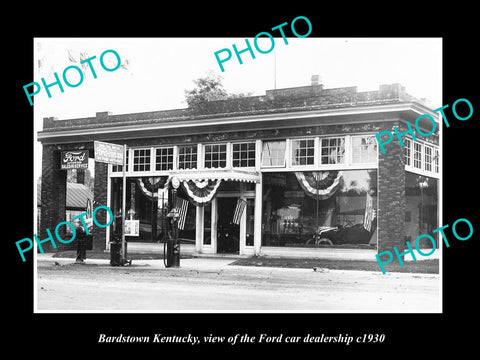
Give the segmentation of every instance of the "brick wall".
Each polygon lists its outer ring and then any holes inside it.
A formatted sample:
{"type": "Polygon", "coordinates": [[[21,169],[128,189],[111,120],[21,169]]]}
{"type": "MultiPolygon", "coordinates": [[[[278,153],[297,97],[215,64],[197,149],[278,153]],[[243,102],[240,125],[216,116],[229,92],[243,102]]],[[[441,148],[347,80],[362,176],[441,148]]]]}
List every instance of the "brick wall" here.
{"type": "MultiPolygon", "coordinates": [[[[55,233],[55,229],[58,223],[65,221],[66,189],[66,170],[60,170],[60,153],[55,146],[43,146],[42,157],[42,178],[41,195],[42,199],[41,204],[41,215],[40,228],[36,230],[40,241],[49,237],[45,229],[49,228],[58,250],[66,250],[75,248],[75,241],[68,244],[63,244],[56,239],[55,233]]],[[[50,241],[42,244],[43,252],[50,252],[54,249],[50,241]]],[[[65,234],[65,226],[61,226],[58,231],[59,235],[62,239],[68,239],[70,236],[65,234]]]]}
{"type": "MultiPolygon", "coordinates": [[[[404,231],[405,211],[406,207],[405,200],[405,180],[404,149],[397,141],[393,141],[388,145],[385,156],[379,150],[378,187],[378,252],[389,251],[393,251],[393,246],[397,246],[398,250],[402,252],[405,246],[404,231]]],[[[392,129],[392,126],[398,126],[398,122],[392,122],[389,127],[385,127],[385,130],[392,129]]]]}

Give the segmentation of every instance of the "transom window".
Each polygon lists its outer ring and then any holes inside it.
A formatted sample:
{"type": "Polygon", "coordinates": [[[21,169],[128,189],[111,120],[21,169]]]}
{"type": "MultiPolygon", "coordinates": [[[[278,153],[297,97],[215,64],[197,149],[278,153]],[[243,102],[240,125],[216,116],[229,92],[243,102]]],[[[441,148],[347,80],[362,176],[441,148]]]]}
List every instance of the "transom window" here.
{"type": "Polygon", "coordinates": [[[196,144],[191,146],[179,146],[178,149],[178,168],[181,169],[190,169],[197,168],[197,148],[196,144]]]}
{"type": "Polygon", "coordinates": [[[321,138],[321,164],[343,164],[345,161],[345,137],[341,137],[337,138],[321,138]]]}
{"type": "Polygon", "coordinates": [[[294,139],[291,141],[292,147],[292,165],[313,165],[315,156],[315,143],[314,139],[294,139]]]}
{"type": "MultiPolygon", "coordinates": [[[[123,166],[121,165],[112,165],[112,172],[123,172],[123,166]]],[[[126,156],[126,164],[127,170],[129,167],[129,159],[130,149],[127,149],[126,156]]]]}
{"type": "Polygon", "coordinates": [[[285,159],[286,143],[285,139],[280,141],[264,141],[262,147],[262,166],[267,167],[285,167],[285,159]]]}
{"type": "Polygon", "coordinates": [[[407,139],[404,139],[404,151],[405,161],[405,165],[410,166],[411,164],[411,140],[407,139]]]}
{"type": "Polygon", "coordinates": [[[234,143],[232,147],[233,167],[255,167],[255,144],[253,141],[248,143],[234,143]]]}
{"type": "Polygon", "coordinates": [[[413,166],[416,168],[421,169],[422,155],[422,146],[420,143],[416,142],[414,144],[414,157],[413,166]]]}
{"type": "Polygon", "coordinates": [[[159,171],[172,170],[173,168],[173,147],[170,147],[166,148],[158,148],[156,149],[155,170],[159,171]]]}
{"type": "Polygon", "coordinates": [[[205,163],[205,168],[222,168],[226,167],[226,155],[227,149],[226,144],[216,144],[212,145],[205,145],[204,149],[205,163]]]}
{"type": "Polygon", "coordinates": [[[428,146],[425,146],[424,149],[425,150],[424,152],[425,170],[428,171],[432,171],[432,148],[428,146]]]}
{"type": "Polygon", "coordinates": [[[377,163],[377,142],[375,136],[371,136],[352,136],[352,163],[356,164],[363,163],[377,163]]]}
{"type": "Polygon", "coordinates": [[[150,169],[150,163],[151,149],[134,149],[133,156],[133,171],[149,171],[150,169]]]}

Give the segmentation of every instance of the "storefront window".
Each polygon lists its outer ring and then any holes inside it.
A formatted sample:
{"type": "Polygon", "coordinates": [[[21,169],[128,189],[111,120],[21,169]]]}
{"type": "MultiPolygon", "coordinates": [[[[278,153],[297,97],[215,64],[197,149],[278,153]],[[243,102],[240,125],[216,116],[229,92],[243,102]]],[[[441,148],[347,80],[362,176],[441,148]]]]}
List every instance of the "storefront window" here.
{"type": "Polygon", "coordinates": [[[336,171],[267,173],[263,173],[263,193],[262,246],[287,246],[304,247],[327,246],[350,246],[375,247],[377,242],[376,228],[377,190],[377,170],[350,170],[348,171],[336,171]]]}
{"type": "Polygon", "coordinates": [[[179,227],[178,236],[181,241],[185,243],[195,243],[196,233],[196,206],[186,199],[189,199],[183,187],[184,186],[180,186],[177,192],[177,202],[176,206],[180,213],[180,216],[178,220],[179,224],[178,227],[179,227]]]}
{"type": "Polygon", "coordinates": [[[294,139],[291,141],[292,147],[292,165],[314,165],[315,151],[315,143],[314,139],[294,139]]]}
{"type": "Polygon", "coordinates": [[[234,143],[232,147],[233,163],[233,167],[255,167],[255,142],[250,142],[248,143],[234,143]]]}
{"type": "MultiPolygon", "coordinates": [[[[163,191],[163,186],[166,181],[167,177],[152,177],[148,178],[138,177],[126,179],[126,220],[138,220],[138,232],[131,236],[126,236],[127,241],[152,242],[156,242],[164,239],[166,230],[168,228],[166,215],[168,210],[168,192],[163,191]]],[[[115,233],[121,235],[122,188],[122,178],[112,178],[112,184],[111,203],[110,207],[115,219],[112,229],[112,237],[115,233]]]]}
{"type": "Polygon", "coordinates": [[[264,141],[262,151],[262,166],[267,167],[285,167],[285,162],[286,140],[281,141],[264,141]]]}
{"type": "MultiPolygon", "coordinates": [[[[415,241],[418,236],[422,234],[429,234],[436,239],[438,244],[438,233],[432,234],[432,231],[438,227],[438,181],[437,179],[415,174],[410,172],[406,172],[405,187],[406,205],[405,228],[405,234],[406,240],[411,242],[412,246],[415,247],[415,241]]],[[[432,247],[431,242],[427,239],[423,239],[418,246],[422,247],[432,247]]]]}

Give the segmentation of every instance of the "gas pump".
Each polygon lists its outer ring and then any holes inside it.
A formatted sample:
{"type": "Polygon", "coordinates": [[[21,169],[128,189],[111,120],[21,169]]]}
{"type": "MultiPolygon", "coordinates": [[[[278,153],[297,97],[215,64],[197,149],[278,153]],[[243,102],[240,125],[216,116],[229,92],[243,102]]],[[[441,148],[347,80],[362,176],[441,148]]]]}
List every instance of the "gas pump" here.
{"type": "Polygon", "coordinates": [[[172,202],[174,205],[172,209],[167,216],[167,217],[171,219],[172,229],[172,235],[165,239],[164,248],[164,263],[165,267],[180,267],[180,241],[178,237],[178,219],[180,215],[178,210],[175,206],[176,202],[176,193],[180,183],[177,177],[173,177],[171,181],[173,188],[173,197],[172,202]]]}

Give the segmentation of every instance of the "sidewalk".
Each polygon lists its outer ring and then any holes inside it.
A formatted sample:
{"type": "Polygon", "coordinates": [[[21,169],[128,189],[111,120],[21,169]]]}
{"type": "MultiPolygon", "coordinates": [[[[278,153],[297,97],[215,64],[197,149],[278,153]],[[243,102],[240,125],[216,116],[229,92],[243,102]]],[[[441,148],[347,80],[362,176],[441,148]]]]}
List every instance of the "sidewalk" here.
{"type": "MultiPolygon", "coordinates": [[[[180,259],[180,269],[193,270],[220,270],[226,267],[231,263],[239,259],[231,258],[207,257],[198,257],[196,258],[180,259]]],[[[75,257],[65,258],[66,257],[61,258],[53,257],[55,253],[46,253],[44,254],[36,254],[38,262],[56,262],[61,265],[71,264],[75,264],[75,257]]],[[[145,259],[132,260],[132,265],[127,265],[123,268],[148,266],[154,269],[164,269],[165,267],[163,259],[157,259],[153,260],[145,259]]],[[[110,266],[110,259],[96,259],[87,257],[84,263],[85,265],[110,266]]],[[[169,268],[173,270],[177,268],[169,268]]]]}

